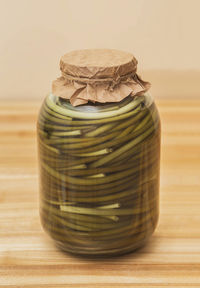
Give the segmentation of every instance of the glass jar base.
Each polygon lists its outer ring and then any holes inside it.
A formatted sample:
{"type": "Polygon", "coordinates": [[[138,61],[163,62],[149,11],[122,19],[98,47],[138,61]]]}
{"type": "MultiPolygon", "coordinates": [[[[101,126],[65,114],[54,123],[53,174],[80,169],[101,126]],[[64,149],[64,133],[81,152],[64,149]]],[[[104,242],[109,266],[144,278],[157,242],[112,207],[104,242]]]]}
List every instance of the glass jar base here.
{"type": "Polygon", "coordinates": [[[87,250],[81,251],[82,252],[75,250],[77,249],[68,248],[65,243],[58,241],[54,241],[55,244],[57,248],[63,251],[72,255],[80,257],[95,258],[101,258],[116,257],[131,253],[143,247],[148,242],[149,238],[149,237],[133,245],[129,245],[128,247],[120,248],[107,251],[108,252],[102,251],[91,251],[87,250]]]}

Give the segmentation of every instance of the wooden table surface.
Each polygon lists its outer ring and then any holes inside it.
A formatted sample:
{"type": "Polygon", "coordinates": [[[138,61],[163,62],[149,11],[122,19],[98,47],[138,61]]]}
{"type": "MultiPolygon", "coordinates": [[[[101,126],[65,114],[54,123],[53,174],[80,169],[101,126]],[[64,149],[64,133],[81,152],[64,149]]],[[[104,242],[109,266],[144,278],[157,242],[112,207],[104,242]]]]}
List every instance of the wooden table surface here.
{"type": "Polygon", "coordinates": [[[35,127],[37,115],[40,103],[36,102],[0,102],[0,287],[88,287],[176,287],[200,287],[200,101],[160,100],[157,104],[161,115],[162,123],[161,195],[160,218],[158,227],[146,246],[134,253],[122,257],[104,260],[90,260],[71,256],[58,250],[50,239],[43,231],[40,224],[38,209],[38,188],[36,136],[35,127]]]}

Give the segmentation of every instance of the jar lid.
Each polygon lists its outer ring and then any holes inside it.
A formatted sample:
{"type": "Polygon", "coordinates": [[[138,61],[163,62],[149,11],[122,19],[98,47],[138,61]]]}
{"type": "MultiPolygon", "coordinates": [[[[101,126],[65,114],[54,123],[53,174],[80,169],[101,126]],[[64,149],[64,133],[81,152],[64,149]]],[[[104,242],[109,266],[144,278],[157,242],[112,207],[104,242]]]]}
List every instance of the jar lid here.
{"type": "Polygon", "coordinates": [[[53,82],[52,89],[53,94],[59,97],[69,99],[72,105],[75,106],[88,103],[88,101],[104,103],[109,102],[118,102],[130,95],[134,95],[145,92],[150,86],[149,82],[142,81],[136,73],[137,67],[137,61],[131,53],[112,49],[87,49],[85,50],[79,50],[70,52],[61,57],[60,64],[60,69],[62,73],[62,76],[53,82]]]}
{"type": "Polygon", "coordinates": [[[87,49],[85,50],[79,50],[70,52],[61,57],[60,64],[60,68],[64,75],[68,74],[72,76],[77,77],[92,79],[103,79],[107,78],[116,79],[127,74],[136,72],[137,61],[133,55],[129,53],[122,51],[110,49],[87,49]]]}

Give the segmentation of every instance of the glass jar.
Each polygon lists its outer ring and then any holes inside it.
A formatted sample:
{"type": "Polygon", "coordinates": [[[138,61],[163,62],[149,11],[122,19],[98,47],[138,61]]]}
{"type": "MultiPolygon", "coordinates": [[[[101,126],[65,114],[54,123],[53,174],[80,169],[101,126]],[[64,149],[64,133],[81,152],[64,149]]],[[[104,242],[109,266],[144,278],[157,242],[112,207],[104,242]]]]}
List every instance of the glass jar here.
{"type": "Polygon", "coordinates": [[[40,167],[40,211],[42,224],[44,228],[55,241],[57,246],[66,251],[81,255],[102,256],[117,255],[130,252],[142,246],[153,232],[157,224],[159,211],[159,175],[160,153],[160,123],[158,111],[149,93],[137,96],[129,96],[117,103],[89,103],[79,106],[72,106],[69,100],[58,97],[50,93],[45,99],[38,118],[38,136],[40,167]]]}

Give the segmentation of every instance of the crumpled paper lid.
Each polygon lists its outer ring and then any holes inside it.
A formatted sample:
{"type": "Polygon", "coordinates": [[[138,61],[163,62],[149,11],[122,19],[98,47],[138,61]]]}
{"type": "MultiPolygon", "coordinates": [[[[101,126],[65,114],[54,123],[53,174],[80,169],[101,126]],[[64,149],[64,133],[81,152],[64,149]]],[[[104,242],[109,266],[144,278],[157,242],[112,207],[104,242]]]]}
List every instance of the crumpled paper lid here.
{"type": "Polygon", "coordinates": [[[88,49],[84,50],[79,50],[70,52],[61,57],[60,64],[60,69],[63,75],[52,83],[52,93],[56,96],[70,100],[70,103],[74,106],[85,104],[89,101],[103,103],[114,102],[118,102],[130,95],[134,96],[137,95],[142,94],[150,88],[150,83],[144,81],[136,74],[137,66],[137,61],[132,54],[122,51],[110,49],[88,49]]]}

